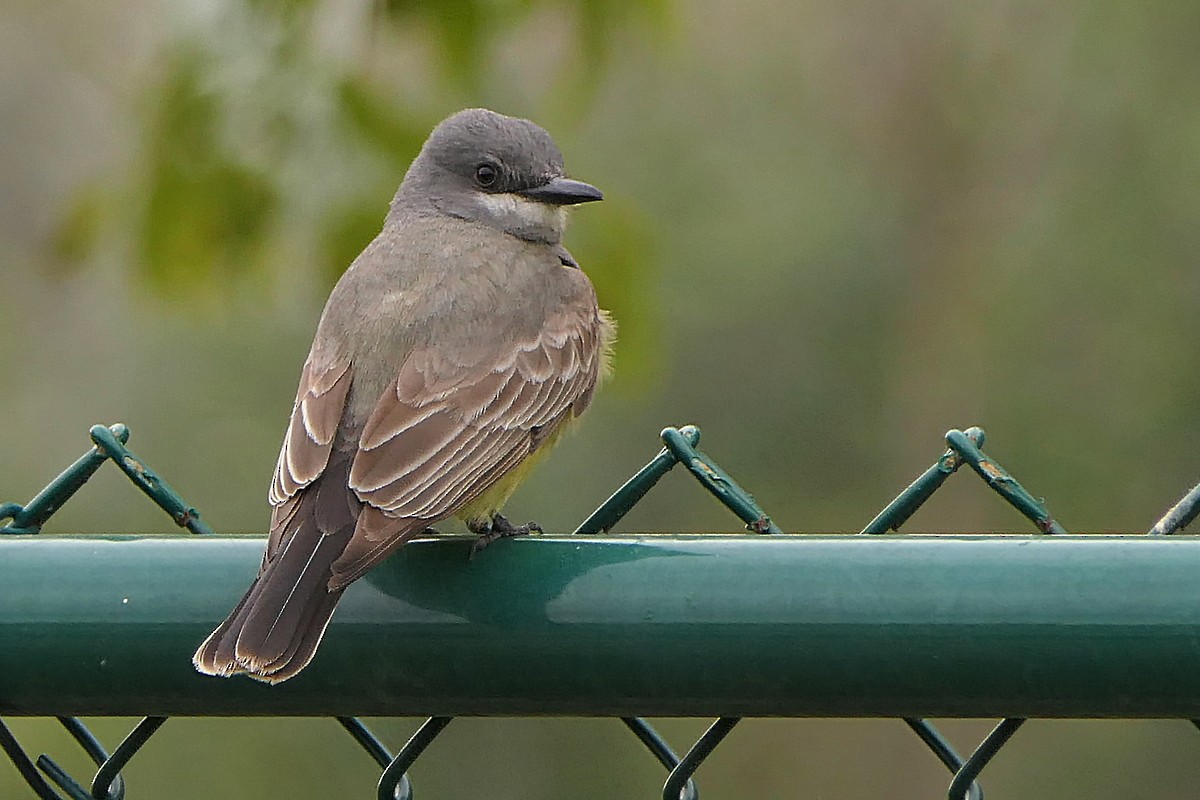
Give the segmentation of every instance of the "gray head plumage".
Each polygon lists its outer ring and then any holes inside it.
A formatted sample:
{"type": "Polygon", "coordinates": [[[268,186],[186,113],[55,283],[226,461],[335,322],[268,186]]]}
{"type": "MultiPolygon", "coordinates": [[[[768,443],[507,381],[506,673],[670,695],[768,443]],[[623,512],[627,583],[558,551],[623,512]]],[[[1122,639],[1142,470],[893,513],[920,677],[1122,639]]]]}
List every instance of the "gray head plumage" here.
{"type": "Polygon", "coordinates": [[[393,211],[436,212],[478,222],[528,240],[558,243],[565,223],[564,206],[602,199],[602,194],[593,186],[566,178],[562,154],[548,133],[533,122],[479,108],[463,110],[447,118],[435,128],[407,172],[393,203],[393,211]]]}

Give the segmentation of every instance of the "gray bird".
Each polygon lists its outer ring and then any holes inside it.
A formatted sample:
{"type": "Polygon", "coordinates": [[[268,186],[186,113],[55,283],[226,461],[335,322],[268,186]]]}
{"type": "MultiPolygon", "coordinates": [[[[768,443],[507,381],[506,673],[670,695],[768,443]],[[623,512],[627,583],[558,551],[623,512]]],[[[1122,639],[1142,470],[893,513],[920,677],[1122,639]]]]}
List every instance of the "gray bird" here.
{"type": "Polygon", "coordinates": [[[436,126],[396,192],[382,230],[343,274],[328,299],[307,359],[269,494],[273,510],[269,540],[259,575],[232,613],[201,645],[192,659],[200,673],[224,676],[243,673],[271,684],[291,678],[311,661],[344,588],[438,520],[457,515],[485,544],[497,537],[539,530],[533,523],[516,528],[498,512],[531,466],[588,406],[599,379],[607,373],[615,326],[598,304],[592,284],[561,243],[567,206],[603,199],[596,187],[565,177],[562,155],[547,132],[533,122],[470,108],[453,115],[436,126]]]}

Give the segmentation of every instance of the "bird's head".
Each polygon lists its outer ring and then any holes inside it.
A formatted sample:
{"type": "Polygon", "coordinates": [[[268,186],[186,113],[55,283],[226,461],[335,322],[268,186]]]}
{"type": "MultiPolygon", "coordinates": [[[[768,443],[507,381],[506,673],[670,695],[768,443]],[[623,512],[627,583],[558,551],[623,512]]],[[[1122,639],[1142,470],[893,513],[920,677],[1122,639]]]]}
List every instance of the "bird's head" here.
{"type": "Polygon", "coordinates": [[[435,128],[407,172],[396,199],[401,206],[432,207],[445,214],[476,221],[527,240],[557,243],[563,233],[566,206],[603,199],[602,193],[593,186],[566,177],[561,152],[545,130],[528,120],[506,116],[484,109],[467,109],[450,116],[435,128]]]}

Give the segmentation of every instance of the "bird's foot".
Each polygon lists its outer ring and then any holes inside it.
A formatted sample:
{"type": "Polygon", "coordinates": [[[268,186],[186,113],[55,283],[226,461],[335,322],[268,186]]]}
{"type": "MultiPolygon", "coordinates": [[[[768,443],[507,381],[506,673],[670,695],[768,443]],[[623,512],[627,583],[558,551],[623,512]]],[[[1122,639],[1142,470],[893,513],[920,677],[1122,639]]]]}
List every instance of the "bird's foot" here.
{"type": "Polygon", "coordinates": [[[468,523],[468,528],[479,537],[473,545],[470,555],[471,559],[479,552],[498,539],[516,536],[527,535],[534,532],[539,533],[543,532],[541,527],[535,522],[529,522],[523,525],[515,526],[501,514],[494,514],[490,520],[472,522],[468,523]]]}

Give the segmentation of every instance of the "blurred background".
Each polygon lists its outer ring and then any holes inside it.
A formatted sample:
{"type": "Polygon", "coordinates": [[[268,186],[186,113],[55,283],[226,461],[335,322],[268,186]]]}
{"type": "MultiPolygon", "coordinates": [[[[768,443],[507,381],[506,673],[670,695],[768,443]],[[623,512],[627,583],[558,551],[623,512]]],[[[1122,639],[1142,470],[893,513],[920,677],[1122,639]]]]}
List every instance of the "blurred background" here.
{"type": "MultiPolygon", "coordinates": [[[[510,517],[568,531],[657,450],[659,428],[691,422],[703,427],[703,445],[788,531],[856,531],[942,452],[945,429],[980,424],[989,432],[988,449],[1073,531],[1143,531],[1198,478],[1200,252],[1200,6],[1182,2],[763,2],[640,0],[356,0],[195,0],[175,3],[9,0],[0,7],[0,416],[0,501],[24,502],[89,445],[85,431],[95,422],[130,424],[131,446],[223,532],[265,531],[267,486],[303,360],[329,287],[379,227],[394,189],[431,127],[454,110],[475,104],[534,119],[553,133],[574,176],[602,187],[606,201],[577,211],[566,241],[621,324],[615,379],[598,397],[584,425],[512,501],[510,517]]],[[[458,720],[412,772],[421,797],[594,798],[655,797],[663,775],[618,722],[607,720],[458,720]]],[[[137,797],[371,797],[374,767],[331,720],[172,720],[125,772],[137,797]]],[[[704,798],[943,797],[948,776],[899,721],[768,721],[744,722],[699,772],[704,798]]],[[[1200,782],[1200,736],[1185,722],[1032,722],[984,773],[989,798],[1176,798],[1200,782]]],[[[168,519],[107,468],[47,526],[51,532],[164,532],[168,519]]],[[[1028,524],[969,475],[952,480],[907,526],[912,531],[1028,530],[1028,524]]],[[[681,474],[673,474],[623,522],[623,531],[734,530],[737,521],[681,474]]],[[[14,721],[31,751],[72,752],[65,736],[48,721],[14,721]]],[[[944,730],[968,752],[992,722],[948,721],[944,730]]],[[[661,730],[684,749],[706,722],[668,719],[661,730]]],[[[0,759],[0,796],[26,796],[13,768],[0,759]]],[[[396,747],[417,721],[379,720],[379,730],[396,747]]],[[[97,722],[111,746],[128,721],[97,722]]]]}

